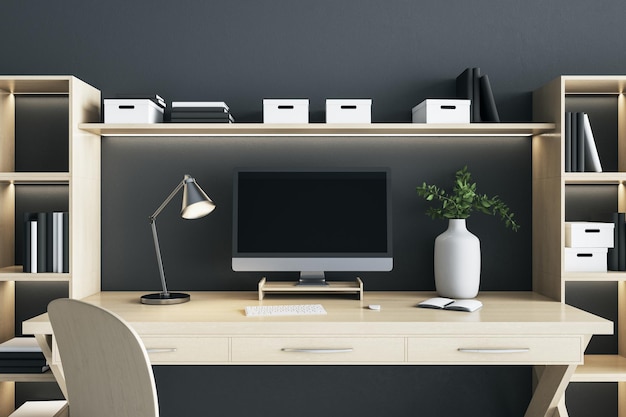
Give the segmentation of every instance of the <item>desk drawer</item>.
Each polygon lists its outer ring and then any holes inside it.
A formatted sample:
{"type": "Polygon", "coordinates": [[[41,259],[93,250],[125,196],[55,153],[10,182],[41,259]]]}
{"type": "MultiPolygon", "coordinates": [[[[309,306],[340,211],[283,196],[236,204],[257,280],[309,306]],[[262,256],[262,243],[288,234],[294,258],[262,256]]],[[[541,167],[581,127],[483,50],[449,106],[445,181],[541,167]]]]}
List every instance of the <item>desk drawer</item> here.
{"type": "Polygon", "coordinates": [[[408,343],[408,363],[467,364],[547,364],[582,363],[583,357],[582,342],[579,337],[456,337],[431,337],[409,338],[408,343]]]}
{"type": "Polygon", "coordinates": [[[229,343],[228,338],[194,337],[164,337],[142,336],[142,339],[145,345],[152,364],[202,364],[220,362],[224,363],[228,362],[229,356],[229,343]]]}
{"type": "Polygon", "coordinates": [[[242,337],[232,339],[232,361],[240,363],[289,363],[293,364],[322,363],[398,363],[404,362],[405,352],[403,338],[305,338],[298,337],[288,338],[242,337]]]}

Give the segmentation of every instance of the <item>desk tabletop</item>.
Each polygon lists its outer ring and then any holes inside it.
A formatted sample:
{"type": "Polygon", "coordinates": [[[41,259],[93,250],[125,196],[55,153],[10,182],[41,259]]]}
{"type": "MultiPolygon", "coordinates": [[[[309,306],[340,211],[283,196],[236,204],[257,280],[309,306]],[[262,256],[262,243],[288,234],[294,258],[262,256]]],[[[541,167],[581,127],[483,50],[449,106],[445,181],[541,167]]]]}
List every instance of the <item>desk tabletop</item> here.
{"type": "MultiPolygon", "coordinates": [[[[481,292],[477,298],[484,304],[481,309],[472,313],[455,311],[417,308],[417,303],[437,295],[431,292],[366,292],[363,300],[355,300],[340,296],[317,297],[275,295],[259,301],[255,292],[191,292],[191,302],[177,305],[145,305],[138,302],[143,292],[99,292],[83,300],[106,308],[126,319],[139,334],[170,335],[222,335],[227,334],[270,335],[343,335],[347,334],[410,335],[446,334],[465,335],[569,335],[613,334],[613,322],[531,292],[481,292]],[[244,307],[252,305],[307,304],[322,303],[328,315],[264,317],[246,317],[244,307]],[[368,310],[369,303],[381,305],[381,311],[368,310]]],[[[51,327],[46,313],[23,322],[23,334],[51,334],[51,327]]]]}

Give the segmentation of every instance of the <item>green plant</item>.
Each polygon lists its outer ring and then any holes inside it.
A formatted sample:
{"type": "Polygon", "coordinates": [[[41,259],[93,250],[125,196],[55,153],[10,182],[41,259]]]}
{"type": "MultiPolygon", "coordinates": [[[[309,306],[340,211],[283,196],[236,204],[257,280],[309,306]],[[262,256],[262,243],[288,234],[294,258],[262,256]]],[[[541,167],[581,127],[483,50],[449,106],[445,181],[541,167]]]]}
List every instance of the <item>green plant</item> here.
{"type": "Polygon", "coordinates": [[[452,193],[449,193],[442,189],[434,185],[428,185],[424,182],[421,186],[417,187],[417,194],[429,201],[441,201],[441,207],[429,207],[426,214],[433,218],[448,219],[466,219],[475,211],[491,215],[499,215],[501,219],[505,222],[505,226],[510,228],[516,232],[520,227],[513,218],[515,213],[510,212],[508,207],[498,196],[490,197],[484,194],[479,194],[476,192],[477,184],[471,182],[471,175],[466,166],[457,172],[452,193]]]}

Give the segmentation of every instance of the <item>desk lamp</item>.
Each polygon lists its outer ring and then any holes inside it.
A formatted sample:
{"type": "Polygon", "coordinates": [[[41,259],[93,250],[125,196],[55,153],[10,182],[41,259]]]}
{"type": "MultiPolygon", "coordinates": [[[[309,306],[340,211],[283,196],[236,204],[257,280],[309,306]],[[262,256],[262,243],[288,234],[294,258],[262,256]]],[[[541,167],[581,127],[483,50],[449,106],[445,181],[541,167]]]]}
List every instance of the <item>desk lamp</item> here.
{"type": "Polygon", "coordinates": [[[195,219],[203,217],[210,213],[215,209],[215,205],[212,200],[208,197],[191,176],[185,174],[184,178],[153,214],[149,218],[151,226],[159,269],[163,291],[159,293],[148,294],[141,296],[141,303],[145,304],[160,305],[180,304],[190,300],[190,294],[174,292],[169,292],[167,289],[163,265],[156,227],[156,218],[178,192],[182,187],[183,191],[181,217],[185,219],[195,219]]]}

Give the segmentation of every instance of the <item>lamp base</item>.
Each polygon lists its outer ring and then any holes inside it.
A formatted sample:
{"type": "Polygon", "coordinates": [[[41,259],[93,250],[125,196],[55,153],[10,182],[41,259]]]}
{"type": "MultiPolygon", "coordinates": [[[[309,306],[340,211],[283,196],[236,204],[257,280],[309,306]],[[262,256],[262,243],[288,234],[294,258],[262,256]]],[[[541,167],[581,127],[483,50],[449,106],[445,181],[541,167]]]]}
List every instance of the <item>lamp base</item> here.
{"type": "Polygon", "coordinates": [[[179,304],[184,303],[190,301],[190,295],[185,293],[170,292],[166,293],[158,293],[148,294],[141,296],[141,304],[158,305],[166,305],[179,304]]]}

